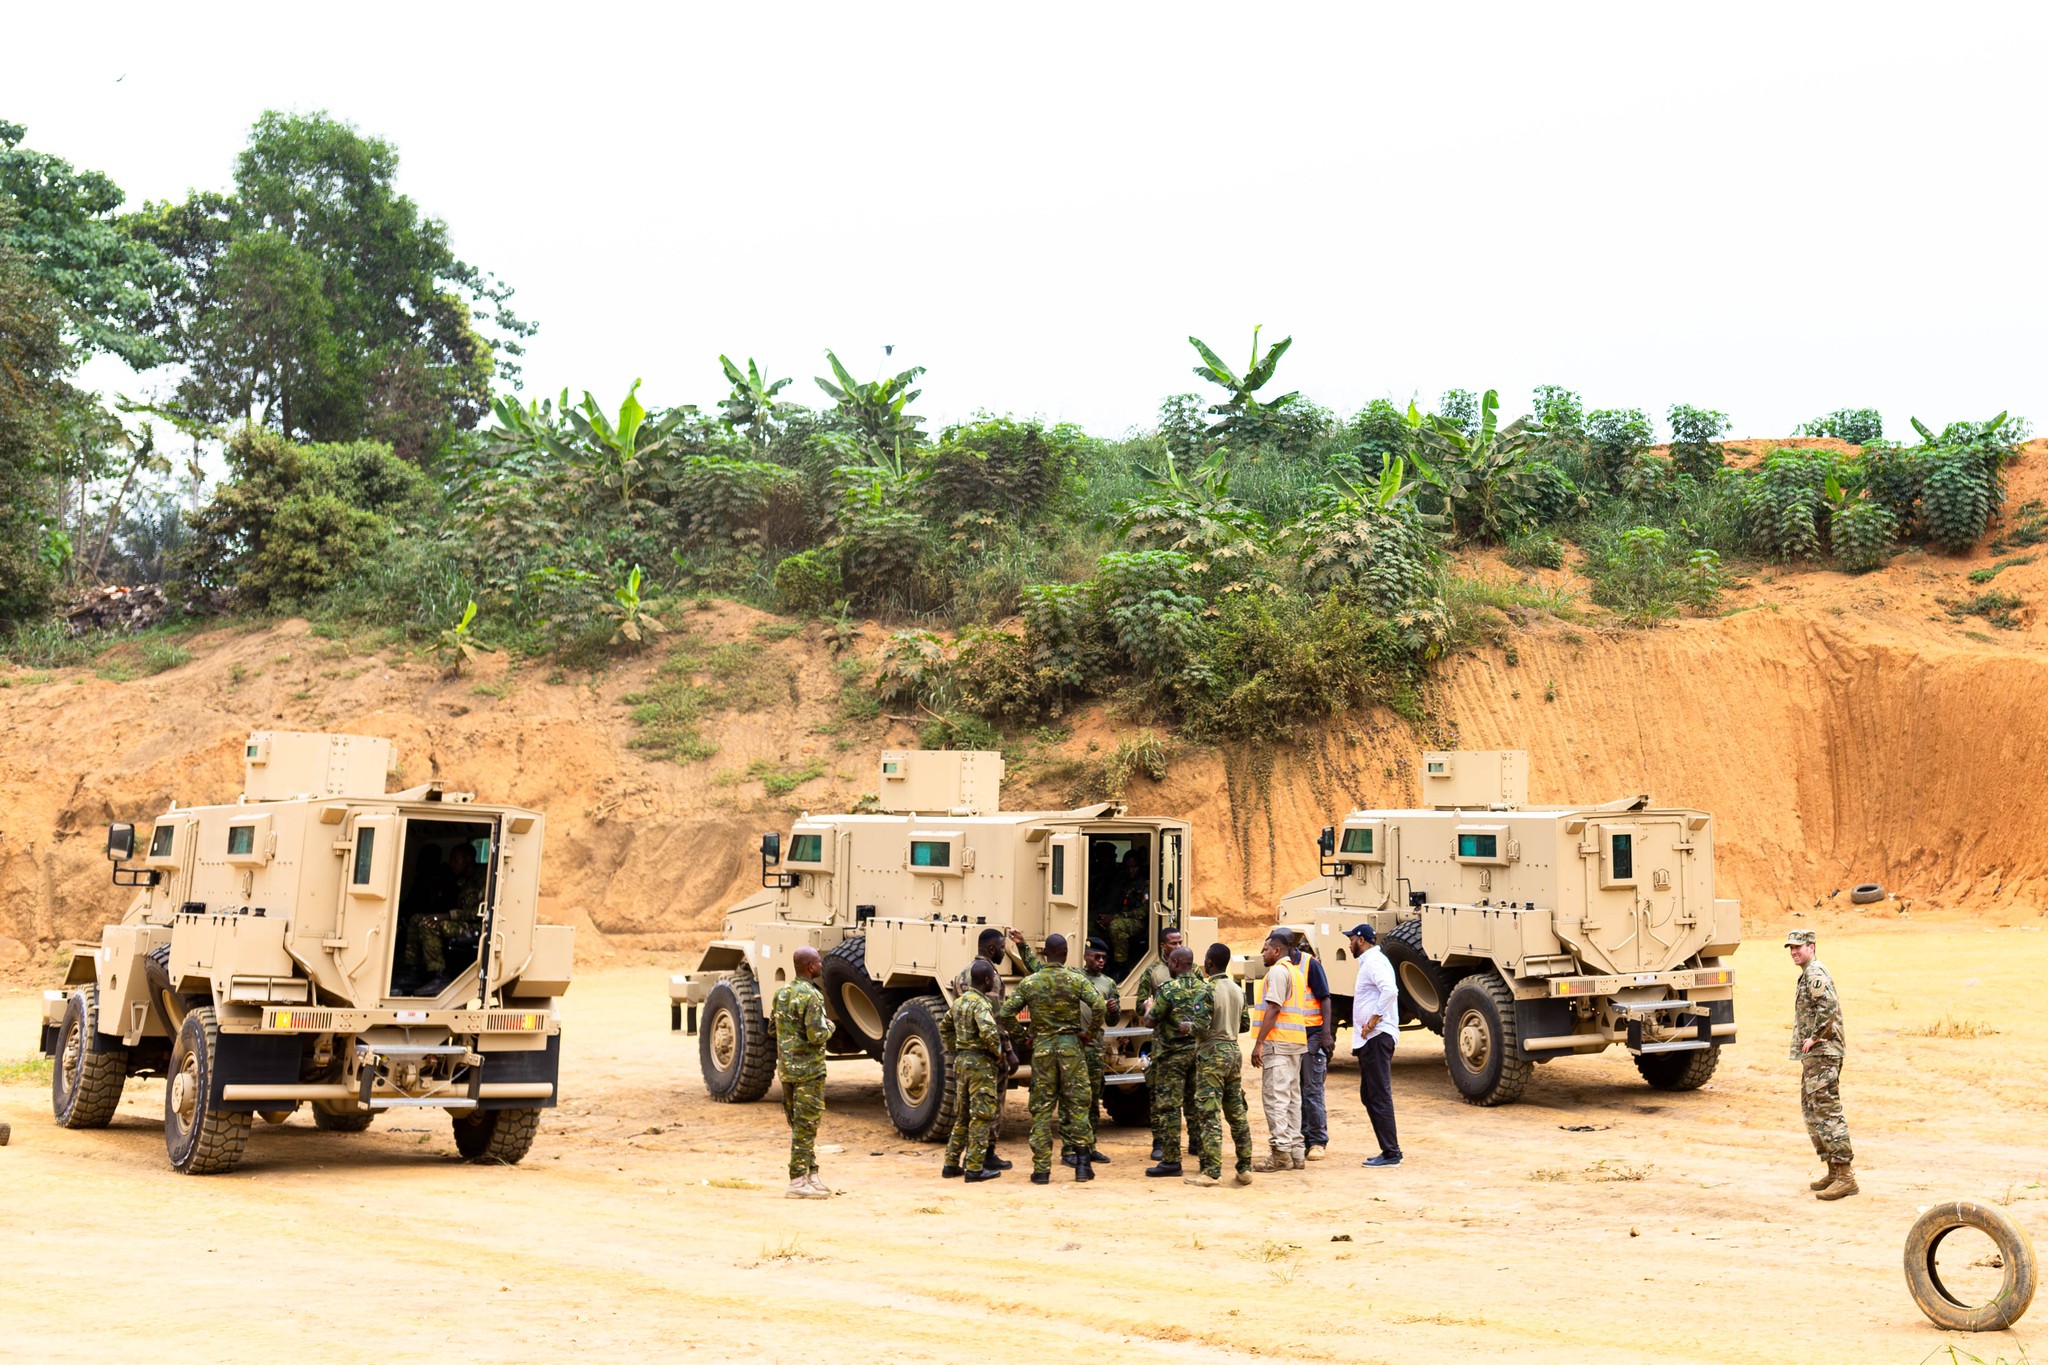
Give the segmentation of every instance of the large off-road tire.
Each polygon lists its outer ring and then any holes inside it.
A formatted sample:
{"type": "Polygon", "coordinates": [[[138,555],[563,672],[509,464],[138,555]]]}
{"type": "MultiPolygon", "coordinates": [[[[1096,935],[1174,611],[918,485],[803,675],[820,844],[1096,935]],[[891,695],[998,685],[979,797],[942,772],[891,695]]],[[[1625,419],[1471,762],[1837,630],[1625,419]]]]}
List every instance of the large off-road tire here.
{"type": "Polygon", "coordinates": [[[1639,1054],[1634,1057],[1635,1066],[1646,1082],[1654,1088],[1670,1091],[1686,1091],[1698,1089],[1710,1079],[1717,1067],[1721,1044],[1711,1044],[1706,1048],[1664,1053],[1639,1054]]]}
{"type": "Polygon", "coordinates": [[[1904,1249],[1904,1268],[1909,1290],[1917,1306],[1939,1328],[1960,1331],[2006,1330],[2019,1320],[2029,1306],[2037,1285],[2038,1263],[2028,1235],[1996,1207],[1958,1199],[1929,1208],[1909,1229],[1904,1249]],[[1937,1250],[1950,1232],[1969,1226],[1985,1232],[1997,1246],[2004,1272],[1998,1293],[1984,1304],[1968,1305],[1943,1283],[1935,1263],[1937,1250]]]}
{"type": "Polygon", "coordinates": [[[766,1026],[757,983],[750,972],[738,972],[717,983],[708,994],[699,1030],[700,1063],[706,1088],[714,1101],[725,1103],[758,1101],[766,1092],[775,1070],[775,1043],[766,1026]]]}
{"type": "Polygon", "coordinates": [[[374,1111],[357,1108],[353,1103],[337,1102],[333,1108],[326,1102],[315,1101],[311,1107],[313,1120],[317,1129],[338,1133],[359,1133],[369,1129],[376,1115],[374,1111]]]}
{"type": "Polygon", "coordinates": [[[1421,948],[1421,920],[1409,918],[1385,936],[1381,946],[1393,968],[1398,988],[1400,1023],[1420,1022],[1432,1032],[1441,1035],[1444,1031],[1445,1006],[1452,984],[1437,965],[1431,962],[1421,948]]]}
{"type": "Polygon", "coordinates": [[[494,1162],[509,1165],[518,1163],[529,1151],[536,1135],[541,1110],[530,1109],[503,1109],[451,1114],[456,1144],[461,1157],[474,1162],[494,1162]]]}
{"type": "Polygon", "coordinates": [[[97,987],[89,986],[71,994],[58,1035],[52,1077],[52,1110],[58,1126],[74,1129],[105,1128],[118,1108],[126,1075],[127,1055],[121,1048],[100,1049],[97,1025],[97,987]]]}
{"type": "Polygon", "coordinates": [[[166,942],[157,946],[144,956],[143,965],[152,1004],[165,1031],[175,1039],[189,1005],[172,990],[168,970],[168,960],[170,945],[166,942]]]}
{"type": "Polygon", "coordinates": [[[868,972],[865,961],[865,935],[846,938],[823,956],[820,983],[829,1015],[836,1021],[843,1038],[833,1039],[834,1048],[844,1040],[879,1060],[884,1056],[889,1025],[901,997],[882,989],[868,972]]]}
{"type": "Polygon", "coordinates": [[[1452,989],[1445,1009],[1444,1046],[1447,1066],[1458,1092],[1469,1103],[1488,1107],[1513,1102],[1520,1097],[1533,1070],[1533,1063],[1521,1054],[1512,993],[1496,971],[1484,970],[1466,976],[1452,989]]]}
{"type": "Polygon", "coordinates": [[[212,1094],[218,1055],[218,1021],[211,1005],[188,1010],[173,1047],[165,1101],[165,1141],[170,1164],[181,1173],[199,1175],[225,1173],[234,1170],[243,1157],[254,1117],[251,1113],[211,1110],[206,1107],[212,1094]]]}
{"type": "Polygon", "coordinates": [[[893,1123],[904,1137],[920,1141],[944,1141],[950,1136],[956,1105],[951,1047],[939,1026],[948,1006],[942,995],[917,996],[900,1005],[889,1022],[883,1056],[883,1083],[885,1104],[893,1123]]]}

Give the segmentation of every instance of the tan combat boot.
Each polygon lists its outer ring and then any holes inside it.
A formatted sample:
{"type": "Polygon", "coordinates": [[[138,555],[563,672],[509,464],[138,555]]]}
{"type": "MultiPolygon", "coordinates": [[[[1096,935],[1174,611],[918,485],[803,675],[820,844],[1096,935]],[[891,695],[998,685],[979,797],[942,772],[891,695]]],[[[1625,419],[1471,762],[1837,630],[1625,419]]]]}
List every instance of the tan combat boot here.
{"type": "Polygon", "coordinates": [[[1294,1170],[1304,1170],[1306,1163],[1305,1155],[1301,1153],[1294,1153],[1289,1155],[1290,1168],[1294,1170]]]}
{"type": "Polygon", "coordinates": [[[1831,1169],[1832,1180],[1827,1186],[1816,1194],[1816,1198],[1823,1201],[1832,1201],[1858,1194],[1859,1188],[1853,1174],[1852,1163],[1844,1162],[1831,1169]]]}
{"type": "Polygon", "coordinates": [[[1309,1161],[1319,1161],[1326,1158],[1326,1148],[1322,1145],[1313,1145],[1306,1148],[1305,1159],[1309,1161]]]}
{"type": "Polygon", "coordinates": [[[1288,1154],[1277,1147],[1269,1149],[1269,1155],[1252,1163],[1252,1170],[1261,1173],[1268,1173],[1293,1170],[1293,1163],[1288,1154]]]}
{"type": "Polygon", "coordinates": [[[813,1184],[811,1176],[804,1176],[790,1181],[785,1197],[793,1199],[820,1199],[829,1197],[829,1192],[813,1184]]]}
{"type": "Polygon", "coordinates": [[[1823,1190],[1833,1183],[1838,1163],[1829,1160],[1826,1164],[1826,1171],[1818,1178],[1809,1183],[1809,1189],[1816,1192],[1823,1190]]]}

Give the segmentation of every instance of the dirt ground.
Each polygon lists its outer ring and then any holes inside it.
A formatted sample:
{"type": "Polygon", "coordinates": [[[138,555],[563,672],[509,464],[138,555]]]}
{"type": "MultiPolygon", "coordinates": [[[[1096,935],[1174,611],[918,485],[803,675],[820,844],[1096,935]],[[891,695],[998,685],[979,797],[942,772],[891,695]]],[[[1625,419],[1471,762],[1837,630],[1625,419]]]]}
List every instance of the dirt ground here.
{"type": "MultiPolygon", "coordinates": [[[[1406,1164],[1383,1172],[1358,1166],[1373,1148],[1348,1061],[1331,1073],[1332,1157],[1305,1172],[1206,1190],[1141,1177],[1148,1139],[1140,1129],[1105,1133],[1111,1164],[1091,1186],[1031,1187],[1022,1136],[1005,1140],[1018,1170],[986,1187],[939,1180],[937,1148],[902,1141],[886,1123],[875,1064],[836,1067],[828,1085],[823,1170],[841,1196],[823,1204],[783,1199],[786,1134],[778,1103],[720,1107],[701,1089],[693,1039],[668,1033],[663,976],[654,962],[579,979],[564,1002],[566,1098],[518,1168],[458,1166],[444,1120],[390,1116],[363,1137],[319,1134],[304,1115],[254,1136],[245,1166],[231,1177],[181,1178],[163,1164],[160,1084],[136,1082],[110,1131],[68,1134],[51,1125],[43,1082],[0,1084],[0,1118],[14,1127],[0,1158],[0,1355],[57,1361],[150,1358],[204,1361],[312,1353],[334,1361],[633,1359],[692,1350],[743,1360],[1192,1359],[1242,1355],[1348,1361],[1920,1362],[1951,1344],[1984,1359],[2024,1360],[2028,1333],[1946,1338],[1917,1314],[1901,1278],[1902,1237],[1919,1208],[1953,1196],[1996,1200],[2037,1237],[2048,1235],[2048,1150],[2040,1141],[2048,1017],[2037,1005],[2048,952],[2040,913],[2016,910],[1995,923],[1823,922],[1822,958],[1843,988],[1852,1050],[1844,1091],[1865,1193],[1836,1205],[1817,1204],[1803,1188],[1817,1168],[1799,1122],[1795,1067],[1785,1059],[1791,973],[1774,936],[1753,938],[1737,958],[1740,1037],[1705,1090],[1682,1096],[1649,1091],[1620,1052],[1544,1066],[1521,1104],[1486,1112],[1456,1099],[1430,1034],[1404,1033],[1395,1068],[1406,1164]]],[[[0,997],[0,1063],[32,1046],[38,998],[19,989],[0,997]]]]}

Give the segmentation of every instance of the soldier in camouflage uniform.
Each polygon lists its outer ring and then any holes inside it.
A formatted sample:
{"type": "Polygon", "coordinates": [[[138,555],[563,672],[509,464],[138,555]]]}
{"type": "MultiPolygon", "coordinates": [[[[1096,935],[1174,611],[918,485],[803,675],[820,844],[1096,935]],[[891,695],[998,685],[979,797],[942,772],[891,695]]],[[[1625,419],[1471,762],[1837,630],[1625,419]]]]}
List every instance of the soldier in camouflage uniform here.
{"type": "Polygon", "coordinates": [[[1792,962],[1800,969],[1794,1000],[1795,1027],[1790,1057],[1802,1063],[1801,1104],[1807,1129],[1817,1153],[1826,1162],[1828,1174],[1810,1183],[1819,1200],[1833,1201],[1859,1193],[1853,1170],[1853,1152],[1840,1098],[1840,1074],[1845,1054],[1845,1031],[1839,998],[1830,974],[1816,960],[1816,936],[1813,930],[1793,930],[1785,938],[1792,962]]]}
{"type": "Polygon", "coordinates": [[[1066,967],[1067,943],[1062,935],[1047,938],[1043,952],[1047,965],[1024,978],[1008,994],[999,1016],[1004,1026],[1014,1030],[1022,1013],[1029,1011],[1032,1040],[1030,1106],[1032,1120],[1033,1184],[1049,1183],[1055,1126],[1076,1154],[1076,1181],[1094,1179],[1090,1154],[1095,1146],[1084,1045],[1090,1031],[1089,1019],[1101,1020],[1106,1002],[1082,974],[1066,967]]]}
{"type": "Polygon", "coordinates": [[[1003,1073],[1000,1054],[1004,1041],[989,999],[999,980],[992,964],[982,958],[969,965],[969,988],[954,1000],[941,1026],[942,1037],[951,1047],[956,1090],[955,1117],[941,1174],[948,1178],[963,1176],[968,1184],[1000,1177],[1002,1168],[986,1165],[1003,1073]]]}
{"type": "Polygon", "coordinates": [[[440,908],[412,917],[401,954],[401,964],[412,971],[406,994],[438,994],[452,979],[446,954],[450,942],[461,936],[475,937],[480,931],[481,909],[485,894],[485,871],[477,862],[472,844],[464,840],[450,848],[445,866],[428,868],[414,894],[419,901],[440,908]]]}
{"type": "Polygon", "coordinates": [[[1212,1022],[1199,1047],[1193,1118],[1189,1127],[1200,1129],[1201,1173],[1185,1177],[1186,1184],[1215,1185],[1221,1181],[1222,1127],[1227,1120],[1236,1154],[1235,1184],[1251,1185],[1252,1142],[1247,1103],[1241,1082],[1242,1059],[1237,1040],[1245,1006],[1243,989],[1227,975],[1231,951],[1221,942],[1210,946],[1204,963],[1212,1000],[1212,1022]]]}
{"type": "MultiPolygon", "coordinates": [[[[1091,1125],[1099,1128],[1106,1066],[1104,1029],[1115,1024],[1120,1012],[1116,981],[1106,973],[1108,946],[1101,938],[1089,938],[1086,943],[1083,974],[1105,999],[1103,1018],[1090,1021],[1092,1041],[1085,1045],[1084,1052],[1090,1078],[1091,1098],[1089,1113],[1091,1125]]],[[[1110,1158],[1097,1149],[1090,1152],[1091,1162],[1109,1165],[1110,1158]]],[[[1062,1152],[1062,1163],[1071,1166],[1075,1164],[1075,1153],[1069,1148],[1062,1152]]]]}
{"type": "MultiPolygon", "coordinates": [[[[1163,1157],[1144,1174],[1160,1178],[1182,1175],[1179,1147],[1183,1103],[1202,1040],[1210,1029],[1213,1013],[1212,991],[1207,981],[1194,973],[1193,953],[1184,946],[1173,946],[1166,961],[1172,977],[1154,993],[1147,1008],[1154,1036],[1149,1077],[1155,1145],[1163,1157]]],[[[1193,1131],[1191,1111],[1189,1129],[1193,1131]]]]}
{"type": "MultiPolygon", "coordinates": [[[[993,990],[986,992],[992,1011],[998,1015],[1005,996],[1003,970],[1005,954],[1004,942],[1006,934],[1028,973],[1043,965],[1021,934],[1014,927],[1007,930],[990,927],[979,932],[977,943],[977,961],[987,961],[995,977],[993,990]]],[[[997,1113],[991,1122],[986,1167],[1008,1171],[1014,1163],[997,1155],[995,1144],[1000,1132],[1000,1117],[1003,1098],[1008,1086],[1008,1076],[1017,1069],[1020,1059],[1006,1030],[998,1052],[999,1070],[996,1093],[997,1113]]],[[[972,987],[971,974],[975,963],[970,962],[953,980],[953,994],[956,999],[972,987]]]]}
{"type": "Polygon", "coordinates": [[[772,1004],[777,1056],[785,1113],[791,1128],[790,1182],[786,1198],[827,1199],[831,1192],[819,1178],[815,1155],[816,1133],[822,1117],[826,1063],[825,1046],[835,1030],[826,1013],[823,995],[816,985],[823,963],[816,949],[803,945],[792,954],[796,978],[779,990],[772,1004]]]}
{"type": "MultiPolygon", "coordinates": [[[[1149,965],[1139,981],[1135,1007],[1143,1017],[1148,1014],[1152,998],[1159,988],[1172,979],[1172,973],[1167,963],[1173,951],[1184,945],[1184,935],[1179,928],[1167,928],[1160,935],[1160,958],[1149,965]]],[[[1171,1134],[1161,1134],[1155,1122],[1155,1142],[1149,1158],[1155,1163],[1165,1160],[1169,1153],[1178,1153],[1180,1132],[1177,1123],[1171,1134]]],[[[1191,1116],[1194,1111],[1194,1069],[1188,1068],[1187,1083],[1182,1100],[1182,1110],[1191,1116]]],[[[1188,1152],[1192,1154],[1198,1151],[1196,1135],[1190,1122],[1188,1152]]]]}

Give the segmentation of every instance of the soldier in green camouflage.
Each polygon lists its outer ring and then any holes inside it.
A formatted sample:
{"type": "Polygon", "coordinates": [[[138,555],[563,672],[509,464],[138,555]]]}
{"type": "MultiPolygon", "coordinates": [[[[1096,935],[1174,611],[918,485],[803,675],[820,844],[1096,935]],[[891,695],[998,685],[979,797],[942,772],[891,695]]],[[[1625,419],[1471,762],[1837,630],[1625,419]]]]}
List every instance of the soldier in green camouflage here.
{"type": "MultiPolygon", "coordinates": [[[[1106,1063],[1104,1030],[1116,1023],[1120,1012],[1116,981],[1106,973],[1108,946],[1102,939],[1090,937],[1085,944],[1083,974],[1105,999],[1103,1017],[1091,1021],[1091,1040],[1084,1048],[1091,1086],[1090,1121],[1092,1128],[1100,1125],[1106,1063]]],[[[1090,1152],[1091,1162],[1109,1165],[1109,1158],[1097,1149],[1090,1152]]],[[[1075,1164],[1076,1156],[1070,1147],[1062,1151],[1062,1163],[1071,1166],[1075,1164]]]]}
{"type": "Polygon", "coordinates": [[[791,1130],[790,1184],[785,1197],[811,1199],[828,1198],[832,1192],[820,1180],[815,1155],[816,1133],[822,1117],[826,1063],[825,1046],[835,1030],[826,1013],[823,995],[815,984],[821,975],[822,959],[814,948],[802,945],[792,955],[796,978],[779,990],[773,1002],[773,1018],[784,1107],[791,1130]]]}
{"type": "Polygon", "coordinates": [[[1800,970],[1794,1001],[1795,1027],[1790,1057],[1802,1065],[1801,1091],[1802,1113],[1815,1150],[1827,1165],[1827,1174],[1809,1184],[1820,1200],[1833,1201],[1859,1193],[1853,1170],[1853,1151],[1840,1097],[1840,1074],[1845,1054],[1846,1039],[1840,1001],[1830,974],[1816,960],[1816,936],[1813,930],[1792,930],[1785,940],[1791,959],[1800,970]]]}
{"type": "Polygon", "coordinates": [[[1183,1165],[1179,1158],[1182,1111],[1191,1073],[1214,1016],[1210,984],[1195,974],[1193,953],[1184,946],[1174,946],[1166,959],[1172,977],[1154,993],[1147,1008],[1154,1036],[1149,1077],[1155,1145],[1163,1157],[1144,1174],[1160,1178],[1182,1175],[1183,1165]]]}
{"type": "Polygon", "coordinates": [[[1252,1143],[1246,1098],[1241,1083],[1242,1058],[1237,1041],[1246,1004],[1242,988],[1227,975],[1231,952],[1225,944],[1211,944],[1204,961],[1212,1003],[1211,1025],[1200,1043],[1196,1069],[1194,1114],[1189,1127],[1199,1129],[1201,1173],[1184,1177],[1186,1183],[1207,1186],[1221,1183],[1222,1126],[1227,1120],[1236,1154],[1235,1184],[1251,1185],[1252,1143]]]}
{"type": "Polygon", "coordinates": [[[1003,1026],[1015,1030],[1021,1015],[1028,1013],[1032,1040],[1030,1105],[1034,1184],[1049,1183],[1053,1136],[1056,1126],[1076,1155],[1076,1181],[1093,1180],[1091,1157],[1094,1141],[1089,1085],[1084,1049],[1093,1021],[1102,1019],[1106,1001],[1081,973],[1066,967],[1067,941],[1062,935],[1047,938],[1043,955],[1047,965],[1029,975],[1009,991],[999,1016],[1003,1026]]]}
{"type": "Polygon", "coordinates": [[[948,1178],[963,1176],[968,1184],[1000,1177],[1002,1168],[987,1164],[1003,1071],[1000,1056],[1004,1040],[989,999],[999,980],[992,964],[982,958],[970,964],[968,989],[955,999],[941,1025],[941,1038],[950,1045],[956,1090],[955,1115],[941,1174],[948,1178]]]}
{"type": "MultiPolygon", "coordinates": [[[[1159,958],[1147,967],[1137,986],[1135,1007],[1141,1016],[1147,1016],[1152,998],[1157,990],[1173,978],[1167,962],[1173,951],[1184,945],[1184,935],[1179,928],[1168,928],[1162,931],[1160,938],[1159,958]]],[[[1155,1124],[1155,1142],[1149,1159],[1156,1163],[1166,1160],[1169,1154],[1179,1152],[1179,1133],[1178,1126],[1170,1135],[1160,1134],[1155,1124]]],[[[1194,1068],[1190,1066],[1187,1076],[1188,1083],[1182,1097],[1182,1110],[1191,1115],[1194,1111],[1194,1068]]],[[[1194,1133],[1190,1124],[1188,1152],[1197,1152],[1194,1133]]]]}

